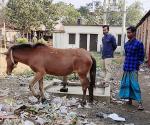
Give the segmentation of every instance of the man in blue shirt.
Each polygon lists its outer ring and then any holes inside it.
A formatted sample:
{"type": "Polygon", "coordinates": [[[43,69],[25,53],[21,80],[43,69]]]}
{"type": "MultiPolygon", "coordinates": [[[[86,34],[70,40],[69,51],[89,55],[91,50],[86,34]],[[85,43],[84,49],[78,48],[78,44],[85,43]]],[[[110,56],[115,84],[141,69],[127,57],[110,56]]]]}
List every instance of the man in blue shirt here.
{"type": "Polygon", "coordinates": [[[106,86],[110,84],[107,84],[110,82],[112,69],[111,67],[112,63],[112,59],[114,56],[114,52],[116,49],[117,48],[116,39],[113,35],[109,33],[109,27],[108,25],[104,25],[103,28],[103,33],[104,35],[102,39],[102,53],[103,65],[103,69],[105,73],[105,76],[103,84],[106,86]]]}
{"type": "Polygon", "coordinates": [[[141,64],[143,63],[144,59],[144,48],[143,43],[136,39],[136,27],[132,26],[131,25],[128,29],[127,27],[127,36],[129,40],[126,42],[124,47],[125,51],[125,57],[124,64],[123,68],[124,72],[121,83],[120,92],[119,94],[122,99],[129,99],[129,100],[128,104],[132,104],[132,100],[136,100],[139,104],[138,108],[139,110],[143,110],[144,109],[142,105],[141,93],[139,84],[138,79],[138,71],[141,64]]]}

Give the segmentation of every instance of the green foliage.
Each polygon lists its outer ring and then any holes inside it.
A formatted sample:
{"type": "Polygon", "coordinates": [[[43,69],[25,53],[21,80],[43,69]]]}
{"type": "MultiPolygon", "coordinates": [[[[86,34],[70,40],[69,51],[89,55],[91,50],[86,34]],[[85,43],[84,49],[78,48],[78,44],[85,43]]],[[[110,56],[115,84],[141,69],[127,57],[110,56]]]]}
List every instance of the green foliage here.
{"type": "Polygon", "coordinates": [[[35,37],[33,37],[32,41],[34,44],[38,42],[37,38],[35,37]]]}
{"type": "Polygon", "coordinates": [[[90,3],[85,6],[80,7],[78,10],[81,14],[82,18],[83,16],[84,22],[84,23],[90,25],[95,25],[93,24],[97,25],[102,24],[103,20],[103,8],[101,4],[101,2],[97,1],[96,3],[95,12],[92,12],[91,14],[90,10],[92,7],[92,3],[90,3]]]}
{"type": "Polygon", "coordinates": [[[91,53],[92,55],[96,60],[97,69],[98,68],[102,68],[102,63],[101,54],[98,52],[93,52],[91,53]]]}
{"type": "Polygon", "coordinates": [[[56,10],[55,16],[56,20],[61,19],[63,19],[63,23],[66,24],[76,24],[77,20],[80,16],[80,14],[75,8],[72,4],[67,5],[67,4],[63,2],[60,2],[55,4],[56,10]]]}
{"type": "Polygon", "coordinates": [[[20,76],[24,76],[29,77],[34,76],[34,72],[31,70],[26,70],[28,69],[24,70],[24,71],[20,73],[21,72],[14,72],[14,74],[20,76]]]}
{"type": "Polygon", "coordinates": [[[38,29],[41,24],[45,25],[47,29],[51,30],[52,29],[54,25],[53,25],[57,20],[62,19],[65,24],[73,24],[77,22],[78,17],[80,17],[80,13],[77,11],[73,5],[67,5],[67,4],[63,2],[55,3],[57,4],[52,3],[52,0],[13,0],[9,0],[8,4],[7,4],[5,16],[6,16],[8,21],[15,25],[18,29],[20,29],[24,32],[30,32],[32,28],[32,30],[38,30],[38,29]]]}
{"type": "Polygon", "coordinates": [[[127,12],[127,26],[130,25],[136,25],[142,17],[144,13],[143,14],[143,10],[142,3],[139,1],[137,1],[135,2],[128,7],[127,12]]]}
{"type": "Polygon", "coordinates": [[[23,44],[24,43],[28,43],[28,39],[26,38],[19,38],[15,41],[18,43],[23,44]]]}
{"type": "MultiPolygon", "coordinates": [[[[95,12],[90,13],[90,8],[92,8],[92,3],[90,3],[85,6],[80,7],[78,11],[82,14],[81,15],[84,19],[87,25],[88,24],[102,24],[103,22],[103,15],[104,11],[101,3],[99,2],[97,2],[95,10],[95,12]]],[[[131,4],[131,5],[127,7],[127,16],[126,23],[127,27],[129,25],[136,25],[141,18],[142,18],[143,14],[143,12],[142,3],[138,1],[135,1],[135,2],[131,4]]],[[[112,12],[111,13],[110,8],[108,8],[109,13],[107,15],[107,20],[108,24],[113,25],[122,25],[122,12],[112,12]]],[[[122,1],[123,0],[119,0],[118,5],[119,10],[122,11],[123,6],[122,1]]]]}
{"type": "Polygon", "coordinates": [[[49,75],[45,75],[44,79],[49,81],[55,79],[53,78],[58,79],[58,77],[56,76],[49,75]]]}
{"type": "Polygon", "coordinates": [[[51,16],[54,10],[51,6],[51,2],[48,0],[15,0],[9,0],[9,1],[7,5],[6,12],[6,16],[9,21],[10,22],[14,24],[20,29],[26,32],[30,32],[32,26],[33,27],[36,29],[41,25],[39,24],[44,24],[46,26],[52,27],[52,22],[50,17],[53,17],[51,16]]]}
{"type": "MultiPolygon", "coordinates": [[[[16,28],[20,29],[24,32],[30,32],[31,28],[35,30],[37,30],[41,24],[45,25],[47,29],[51,30],[53,27],[56,21],[61,19],[62,20],[64,24],[76,24],[79,17],[82,17],[84,24],[94,25],[95,24],[102,24],[103,22],[103,15],[104,11],[103,8],[102,3],[97,0],[96,4],[95,5],[95,12],[90,13],[90,11],[92,7],[92,3],[90,3],[85,6],[80,7],[77,11],[75,8],[72,4],[67,4],[63,2],[53,3],[53,0],[9,0],[7,7],[2,10],[0,15],[1,17],[0,18],[2,18],[10,22],[16,26],[16,28]]],[[[130,5],[127,9],[127,21],[126,25],[136,25],[139,20],[143,15],[143,10],[142,5],[143,4],[138,1],[136,1],[130,5]]],[[[122,25],[122,13],[120,12],[109,12],[108,15],[107,16],[107,20],[108,24],[113,25],[122,25]]],[[[120,11],[122,11],[122,0],[119,0],[118,6],[119,6],[120,11]]],[[[109,11],[109,7],[108,10],[109,11]]]]}
{"type": "Polygon", "coordinates": [[[46,42],[43,38],[40,39],[36,42],[40,43],[47,44],[47,40],[46,42]]]}
{"type": "MultiPolygon", "coordinates": [[[[107,20],[108,24],[113,25],[122,25],[122,21],[123,13],[121,12],[111,12],[109,9],[110,12],[107,16],[107,20]]],[[[120,0],[117,5],[119,10],[122,11],[123,11],[122,8],[123,8],[123,4],[121,0],[120,0]]]]}

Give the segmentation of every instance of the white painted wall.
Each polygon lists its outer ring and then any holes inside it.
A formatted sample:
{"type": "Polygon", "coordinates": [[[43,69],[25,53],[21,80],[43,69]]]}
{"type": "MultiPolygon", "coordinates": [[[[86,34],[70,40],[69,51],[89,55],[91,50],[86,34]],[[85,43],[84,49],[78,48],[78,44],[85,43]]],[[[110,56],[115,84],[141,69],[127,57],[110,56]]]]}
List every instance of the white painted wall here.
{"type": "MultiPolygon", "coordinates": [[[[6,29],[5,33],[7,41],[14,41],[14,39],[18,32],[17,30],[6,29]]],[[[4,28],[0,28],[0,40],[2,40],[4,33],[4,28]]]]}
{"type": "MultiPolygon", "coordinates": [[[[102,43],[103,32],[102,31],[102,26],[79,26],[75,25],[77,26],[64,26],[65,32],[63,33],[53,33],[53,43],[54,47],[59,48],[79,48],[80,34],[87,34],[87,50],[89,50],[90,38],[90,34],[98,34],[98,38],[97,49],[98,52],[100,50],[100,46],[102,43]],[[71,33],[75,33],[76,35],[76,39],[75,44],[69,44],[69,34],[71,33]]],[[[114,35],[116,38],[116,39],[118,38],[118,34],[121,34],[122,32],[122,27],[114,26],[110,27],[110,33],[114,35]]],[[[118,46],[116,51],[120,51],[120,48],[122,48],[118,46]]]]}

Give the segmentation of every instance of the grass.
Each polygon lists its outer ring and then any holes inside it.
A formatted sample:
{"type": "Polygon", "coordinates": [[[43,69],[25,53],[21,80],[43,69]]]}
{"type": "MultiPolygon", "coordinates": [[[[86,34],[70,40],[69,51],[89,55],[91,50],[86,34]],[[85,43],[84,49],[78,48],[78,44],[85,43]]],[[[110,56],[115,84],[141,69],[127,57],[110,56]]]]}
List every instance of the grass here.
{"type": "Polygon", "coordinates": [[[20,72],[14,72],[15,75],[19,76],[23,76],[23,75],[27,77],[29,77],[34,76],[34,72],[33,71],[28,69],[24,69],[24,71],[20,72]]]}
{"type": "Polygon", "coordinates": [[[101,54],[98,52],[91,52],[92,56],[96,59],[96,64],[98,69],[101,68],[102,68],[102,61],[101,54]]]}
{"type": "MultiPolygon", "coordinates": [[[[98,52],[91,52],[92,55],[96,60],[97,65],[97,69],[101,69],[102,67],[103,59],[102,61],[101,54],[98,52]]],[[[116,53],[115,52],[114,57],[112,61],[112,64],[117,65],[115,64],[120,65],[122,64],[122,62],[123,58],[120,53],[116,53]]]]}

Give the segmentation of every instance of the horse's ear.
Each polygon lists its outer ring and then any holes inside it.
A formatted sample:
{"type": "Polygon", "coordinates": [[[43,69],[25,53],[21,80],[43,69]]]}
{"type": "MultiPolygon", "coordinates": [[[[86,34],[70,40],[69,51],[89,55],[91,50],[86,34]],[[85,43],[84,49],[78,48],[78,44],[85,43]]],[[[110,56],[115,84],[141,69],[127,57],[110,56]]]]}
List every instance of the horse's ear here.
{"type": "Polygon", "coordinates": [[[8,52],[4,52],[0,54],[7,55],[8,53],[8,52]]]}

